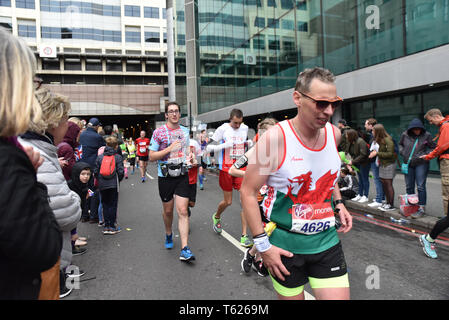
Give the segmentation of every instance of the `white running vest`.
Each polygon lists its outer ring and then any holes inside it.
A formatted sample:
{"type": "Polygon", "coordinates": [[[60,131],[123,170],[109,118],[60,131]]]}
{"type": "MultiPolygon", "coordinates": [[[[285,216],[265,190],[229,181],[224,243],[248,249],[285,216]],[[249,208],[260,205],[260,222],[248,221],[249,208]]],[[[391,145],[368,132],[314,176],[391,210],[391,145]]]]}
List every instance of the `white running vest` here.
{"type": "Polygon", "coordinates": [[[320,150],[313,150],[305,146],[295,131],[292,123],[287,120],[278,124],[282,130],[285,141],[285,156],[278,170],[270,175],[267,182],[268,191],[262,204],[264,213],[268,220],[275,222],[282,228],[297,233],[308,235],[313,235],[327,230],[335,225],[334,213],[330,201],[335,184],[338,180],[340,174],[341,160],[338,152],[332,124],[327,123],[325,127],[325,144],[320,150]]]}

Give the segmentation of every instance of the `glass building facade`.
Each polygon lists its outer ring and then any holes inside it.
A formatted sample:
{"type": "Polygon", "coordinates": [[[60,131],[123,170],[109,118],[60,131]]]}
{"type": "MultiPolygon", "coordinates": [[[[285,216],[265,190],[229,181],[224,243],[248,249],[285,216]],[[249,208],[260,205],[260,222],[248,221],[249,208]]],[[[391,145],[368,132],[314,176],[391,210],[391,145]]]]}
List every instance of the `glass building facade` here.
{"type": "MultiPolygon", "coordinates": [[[[336,76],[348,73],[441,46],[449,43],[449,0],[227,0],[197,0],[198,15],[197,19],[200,71],[198,114],[206,113],[253,99],[289,89],[294,87],[297,76],[304,68],[319,66],[330,69],[336,76]]],[[[400,134],[414,117],[422,118],[429,105],[438,107],[444,112],[449,112],[449,87],[436,86],[407,93],[386,93],[380,97],[351,99],[344,104],[342,116],[355,127],[362,127],[367,118],[375,116],[395,138],[399,139],[400,134]]],[[[176,1],[175,34],[177,85],[177,97],[181,104],[186,104],[185,85],[185,34],[184,1],[176,1]]],[[[433,134],[437,129],[428,127],[433,134]]]]}

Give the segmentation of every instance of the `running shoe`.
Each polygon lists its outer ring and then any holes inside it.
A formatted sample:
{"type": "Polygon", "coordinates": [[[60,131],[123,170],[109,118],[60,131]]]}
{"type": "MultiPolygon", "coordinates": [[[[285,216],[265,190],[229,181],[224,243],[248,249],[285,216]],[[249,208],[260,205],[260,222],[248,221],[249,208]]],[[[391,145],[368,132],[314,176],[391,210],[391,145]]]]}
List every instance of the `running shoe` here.
{"type": "Polygon", "coordinates": [[[103,230],[103,235],[109,235],[113,234],[111,228],[107,227],[106,226],[103,230]]]}
{"type": "Polygon", "coordinates": [[[435,259],[437,258],[437,254],[435,250],[435,245],[434,241],[433,243],[429,241],[426,239],[426,235],[421,235],[419,239],[422,246],[423,246],[423,250],[426,256],[431,257],[429,258],[435,259]]]}
{"type": "Polygon", "coordinates": [[[83,248],[78,246],[74,246],[73,248],[72,246],[72,255],[75,256],[81,255],[85,253],[87,250],[87,248],[83,248]]]}
{"type": "Polygon", "coordinates": [[[141,180],[142,183],[145,183],[145,177],[142,177],[141,180]]]}
{"type": "Polygon", "coordinates": [[[173,234],[169,234],[171,235],[166,235],[165,245],[166,249],[172,249],[173,247],[173,234]]]}
{"type": "Polygon", "coordinates": [[[242,270],[246,273],[248,273],[251,269],[251,267],[253,263],[255,257],[253,256],[249,253],[250,249],[248,249],[244,254],[241,264],[242,270]]]}
{"type": "Polygon", "coordinates": [[[415,213],[411,214],[411,216],[413,219],[417,219],[422,217],[422,215],[423,217],[425,213],[423,209],[420,207],[415,213]]]}
{"type": "Polygon", "coordinates": [[[180,257],[179,259],[183,261],[191,261],[195,260],[195,257],[188,246],[185,246],[181,251],[180,257]]]}
{"type": "Polygon", "coordinates": [[[247,235],[243,235],[241,238],[240,242],[241,246],[248,248],[252,247],[253,245],[253,241],[249,239],[247,235]]]}
{"type": "Polygon", "coordinates": [[[218,220],[215,216],[216,213],[214,213],[212,217],[213,221],[213,229],[216,233],[221,234],[222,230],[221,222],[221,218],[219,219],[218,220]]]}
{"type": "Polygon", "coordinates": [[[258,260],[260,261],[253,261],[252,268],[257,272],[259,276],[264,277],[265,277],[269,275],[269,273],[267,269],[264,265],[262,260],[258,260]]]}

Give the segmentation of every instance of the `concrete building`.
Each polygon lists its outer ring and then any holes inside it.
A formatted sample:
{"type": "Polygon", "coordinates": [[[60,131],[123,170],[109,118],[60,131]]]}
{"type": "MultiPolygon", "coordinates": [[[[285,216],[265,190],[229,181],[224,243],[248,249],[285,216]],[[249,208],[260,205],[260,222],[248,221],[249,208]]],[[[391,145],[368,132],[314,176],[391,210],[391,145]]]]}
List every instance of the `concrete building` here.
{"type": "Polygon", "coordinates": [[[133,0],[0,0],[0,25],[8,29],[15,35],[23,38],[36,54],[38,65],[37,74],[52,91],[59,92],[68,96],[72,103],[72,115],[86,118],[95,115],[106,123],[116,123],[133,133],[129,125],[134,124],[133,130],[139,122],[142,128],[154,125],[155,116],[159,114],[167,99],[166,35],[165,0],[144,1],[133,0]]]}

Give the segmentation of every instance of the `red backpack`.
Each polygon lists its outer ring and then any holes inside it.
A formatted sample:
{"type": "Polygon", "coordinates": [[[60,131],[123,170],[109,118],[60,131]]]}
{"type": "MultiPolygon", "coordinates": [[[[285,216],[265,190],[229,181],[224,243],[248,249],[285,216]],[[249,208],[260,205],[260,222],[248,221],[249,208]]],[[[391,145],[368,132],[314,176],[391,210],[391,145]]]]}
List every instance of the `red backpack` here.
{"type": "Polygon", "coordinates": [[[99,173],[102,178],[106,179],[110,179],[114,177],[116,173],[116,168],[115,155],[104,155],[101,164],[100,171],[99,173]]]}

